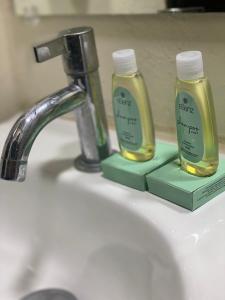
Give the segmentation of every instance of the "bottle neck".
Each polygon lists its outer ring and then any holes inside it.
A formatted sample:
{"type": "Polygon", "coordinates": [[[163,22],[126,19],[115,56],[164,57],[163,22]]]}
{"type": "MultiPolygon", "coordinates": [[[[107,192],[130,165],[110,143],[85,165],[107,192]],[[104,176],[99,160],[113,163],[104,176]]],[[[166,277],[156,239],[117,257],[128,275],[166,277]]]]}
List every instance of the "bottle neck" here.
{"type": "Polygon", "coordinates": [[[115,76],[120,77],[133,77],[141,73],[138,72],[140,71],[136,71],[136,72],[122,73],[114,73],[115,76]]]}
{"type": "Polygon", "coordinates": [[[176,78],[177,80],[178,81],[186,83],[190,83],[191,84],[199,82],[203,80],[208,79],[204,76],[201,76],[203,77],[199,77],[194,79],[181,79],[178,77],[176,78]]]}

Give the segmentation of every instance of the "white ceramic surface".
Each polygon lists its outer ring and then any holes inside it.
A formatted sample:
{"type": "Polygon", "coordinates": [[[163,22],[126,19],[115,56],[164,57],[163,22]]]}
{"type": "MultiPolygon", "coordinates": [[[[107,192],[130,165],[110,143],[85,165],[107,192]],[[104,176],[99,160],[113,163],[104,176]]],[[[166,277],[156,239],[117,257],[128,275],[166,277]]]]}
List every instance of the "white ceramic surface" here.
{"type": "MultiPolygon", "coordinates": [[[[80,152],[75,125],[70,121],[56,120],[45,128],[35,142],[30,156],[26,183],[0,182],[0,300],[16,300],[34,290],[52,287],[67,289],[75,294],[79,300],[225,300],[225,194],[221,195],[193,213],[147,193],[140,192],[106,180],[99,174],[85,174],[73,169],[73,157],[80,152]]],[[[2,147],[12,122],[0,125],[0,143],[2,147]]]]}

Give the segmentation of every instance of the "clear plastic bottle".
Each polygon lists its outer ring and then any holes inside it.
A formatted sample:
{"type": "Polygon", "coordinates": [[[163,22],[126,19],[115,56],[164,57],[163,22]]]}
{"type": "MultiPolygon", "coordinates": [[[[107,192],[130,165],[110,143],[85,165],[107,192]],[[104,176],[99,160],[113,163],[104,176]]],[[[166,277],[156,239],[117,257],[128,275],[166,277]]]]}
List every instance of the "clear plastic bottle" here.
{"type": "Polygon", "coordinates": [[[210,176],[216,172],[218,165],[218,143],[216,121],[212,93],[208,79],[204,76],[202,55],[200,51],[185,51],[176,56],[177,73],[176,90],[176,116],[177,134],[179,150],[179,154],[181,163],[181,168],[187,172],[197,176],[210,176]]]}
{"type": "Polygon", "coordinates": [[[133,49],[125,49],[113,52],[114,67],[115,71],[112,77],[113,109],[117,135],[122,156],[128,159],[136,161],[144,161],[149,160],[154,156],[155,146],[155,142],[153,122],[149,99],[144,80],[140,72],[138,72],[135,53],[133,49]]]}

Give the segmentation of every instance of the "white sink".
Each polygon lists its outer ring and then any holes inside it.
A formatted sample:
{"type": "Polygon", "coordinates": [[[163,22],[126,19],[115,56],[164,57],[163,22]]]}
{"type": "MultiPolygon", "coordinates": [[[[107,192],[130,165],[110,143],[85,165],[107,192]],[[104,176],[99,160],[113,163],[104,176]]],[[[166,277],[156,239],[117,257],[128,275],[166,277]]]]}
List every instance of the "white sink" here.
{"type": "MultiPolygon", "coordinates": [[[[73,169],[73,157],[80,153],[77,133],[73,122],[56,120],[45,128],[35,142],[29,158],[27,179],[24,184],[0,181],[0,300],[18,300],[33,291],[45,288],[62,288],[74,293],[79,300],[225,300],[225,195],[221,195],[193,213],[172,204],[148,193],[136,191],[105,179],[99,174],[85,174],[73,169]]],[[[0,142],[2,147],[12,123],[11,121],[0,125],[0,142]]]]}

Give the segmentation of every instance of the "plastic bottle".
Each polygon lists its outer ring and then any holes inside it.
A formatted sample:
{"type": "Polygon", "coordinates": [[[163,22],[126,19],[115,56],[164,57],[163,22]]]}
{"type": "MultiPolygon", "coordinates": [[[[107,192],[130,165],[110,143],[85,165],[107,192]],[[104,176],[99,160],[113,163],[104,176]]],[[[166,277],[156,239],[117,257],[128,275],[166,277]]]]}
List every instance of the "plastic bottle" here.
{"type": "Polygon", "coordinates": [[[181,168],[187,172],[199,176],[210,176],[216,172],[218,165],[218,143],[215,114],[212,93],[208,79],[204,76],[202,54],[200,51],[185,51],[176,56],[177,73],[176,90],[176,116],[177,136],[179,149],[179,153],[181,164],[181,168]]]}
{"type": "Polygon", "coordinates": [[[113,52],[114,67],[115,71],[112,77],[112,85],[113,107],[117,135],[122,156],[128,159],[136,161],[144,161],[149,160],[154,156],[155,146],[155,142],[153,122],[148,93],[142,76],[137,68],[135,52],[133,49],[125,49],[113,52]]]}

